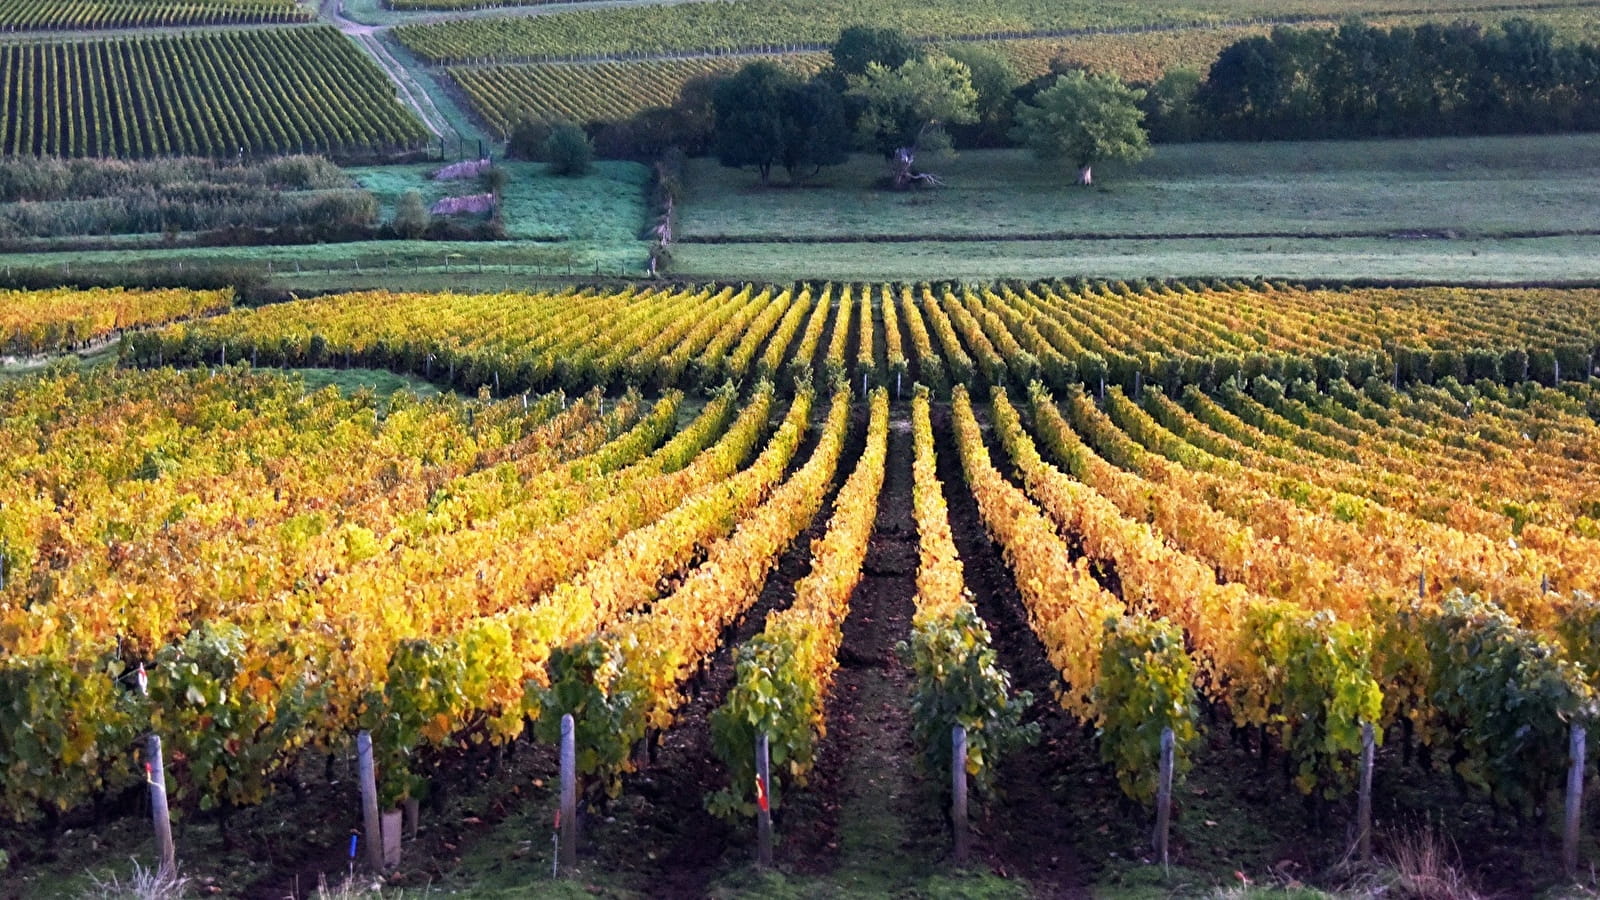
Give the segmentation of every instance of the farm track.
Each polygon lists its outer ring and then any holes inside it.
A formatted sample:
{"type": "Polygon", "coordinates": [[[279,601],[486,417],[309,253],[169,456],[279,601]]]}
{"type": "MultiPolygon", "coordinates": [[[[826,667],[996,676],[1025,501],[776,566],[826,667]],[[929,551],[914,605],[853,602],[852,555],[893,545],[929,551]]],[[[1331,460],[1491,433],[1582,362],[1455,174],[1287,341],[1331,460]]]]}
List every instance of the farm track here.
{"type": "Polygon", "coordinates": [[[794,851],[802,871],[833,875],[838,881],[866,890],[892,890],[896,885],[876,883],[886,860],[936,861],[948,847],[947,832],[934,805],[935,785],[917,775],[909,698],[913,675],[896,654],[895,645],[909,637],[915,597],[918,550],[911,501],[911,437],[906,407],[891,416],[885,480],[859,586],[853,591],[839,655],[840,666],[828,701],[828,725],[813,783],[799,802],[801,816],[783,832],[800,838],[794,851]]]}
{"type": "MultiPolygon", "coordinates": [[[[1067,719],[1055,702],[1052,687],[1060,678],[1030,626],[1012,575],[995,545],[989,540],[960,467],[949,404],[935,404],[931,410],[939,477],[944,486],[952,532],[976,609],[989,628],[1000,666],[1010,674],[1014,689],[1032,691],[1033,699],[1023,721],[1040,723],[1040,744],[1013,752],[998,767],[996,783],[999,796],[976,809],[974,850],[996,873],[1027,878],[1040,896],[1087,897],[1090,875],[1077,850],[1084,832],[1098,823],[1085,822],[1068,789],[1082,787],[1084,770],[1097,768],[1093,744],[1067,719]]],[[[1003,469],[1004,455],[997,455],[994,462],[1003,469]]]]}

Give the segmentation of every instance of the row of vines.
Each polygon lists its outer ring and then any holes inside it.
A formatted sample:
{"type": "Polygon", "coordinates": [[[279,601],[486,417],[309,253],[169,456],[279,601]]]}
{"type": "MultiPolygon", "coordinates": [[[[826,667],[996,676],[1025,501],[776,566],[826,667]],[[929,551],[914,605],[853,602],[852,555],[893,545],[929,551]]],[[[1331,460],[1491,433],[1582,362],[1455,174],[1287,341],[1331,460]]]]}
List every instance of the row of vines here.
{"type": "Polygon", "coordinates": [[[111,157],[204,156],[217,157],[314,152],[367,155],[416,148],[427,137],[423,125],[397,101],[392,85],[369,58],[330,26],[304,28],[206,32],[155,37],[106,38],[86,41],[0,44],[0,154],[111,157]]]}

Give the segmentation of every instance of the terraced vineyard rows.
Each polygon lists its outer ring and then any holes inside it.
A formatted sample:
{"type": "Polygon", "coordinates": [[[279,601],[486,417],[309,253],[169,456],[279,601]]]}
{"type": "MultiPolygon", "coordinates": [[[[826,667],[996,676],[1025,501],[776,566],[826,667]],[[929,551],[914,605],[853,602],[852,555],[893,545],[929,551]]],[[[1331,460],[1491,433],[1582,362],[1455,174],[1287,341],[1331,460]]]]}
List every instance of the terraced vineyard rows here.
{"type": "Polygon", "coordinates": [[[31,355],[54,352],[101,339],[127,329],[143,327],[225,310],[232,305],[232,291],[198,292],[183,290],[157,291],[131,291],[114,289],[98,291],[65,290],[50,292],[0,291],[0,350],[8,354],[31,355]]]}
{"type": "Polygon", "coordinates": [[[104,29],[143,27],[208,26],[266,23],[283,23],[307,21],[313,16],[310,10],[294,0],[184,0],[180,3],[142,0],[17,0],[0,12],[0,31],[104,29]]]}
{"type": "MultiPolygon", "coordinates": [[[[648,108],[675,104],[684,83],[699,77],[728,73],[751,60],[742,57],[580,64],[534,64],[507,66],[451,67],[447,71],[491,129],[503,135],[517,122],[527,118],[583,122],[624,120],[648,108]]],[[[827,59],[821,53],[771,57],[775,62],[806,75],[821,70],[827,59]]]]}
{"type": "MultiPolygon", "coordinates": [[[[1263,17],[1277,22],[1338,20],[1346,16],[1380,17],[1394,12],[1431,14],[1434,18],[1473,17],[1474,12],[1499,5],[1492,2],[1444,2],[1433,4],[1329,4],[1323,0],[1273,4],[1242,0],[1204,4],[1161,4],[1132,7],[1101,3],[1048,3],[1037,0],[1009,0],[977,6],[949,2],[913,3],[908,0],[889,0],[866,10],[845,0],[741,0],[737,3],[696,3],[570,11],[533,17],[453,20],[434,24],[398,25],[395,36],[422,59],[431,63],[510,61],[769,49],[803,46],[824,50],[846,27],[894,22],[912,37],[933,40],[960,37],[1018,38],[1060,33],[1261,24],[1263,17]]],[[[1555,3],[1528,9],[1561,10],[1573,4],[1555,3]]]]}
{"type": "Polygon", "coordinates": [[[83,42],[0,44],[0,155],[33,155],[143,157],[184,155],[232,157],[240,154],[323,152],[335,154],[377,154],[418,147],[427,135],[420,122],[396,100],[392,85],[371,61],[332,27],[207,32],[163,37],[106,38],[83,42]]]}
{"type": "Polygon", "coordinates": [[[130,337],[125,369],[0,382],[0,588],[0,681],[18,702],[0,709],[0,808],[18,820],[86,803],[138,781],[121,748],[153,726],[173,747],[176,803],[201,808],[261,803],[308,750],[337,752],[355,729],[371,730],[386,807],[425,795],[449,746],[556,740],[563,714],[574,716],[579,768],[596,795],[647,789],[649,758],[673,730],[690,729],[721,775],[698,786],[712,811],[735,823],[828,786],[816,765],[852,700],[832,686],[872,679],[891,647],[848,647],[849,622],[882,621],[886,603],[863,580],[898,577],[911,700],[899,742],[936,767],[948,763],[949,726],[964,725],[975,783],[1019,786],[998,760],[1032,732],[1004,667],[1017,664],[1017,635],[991,635],[979,608],[1025,623],[1049,665],[1022,684],[1092,732],[1101,767],[1132,802],[1153,802],[1163,730],[1171,732],[1179,775],[1216,750],[1205,734],[1247,735],[1286,762],[1284,794],[1341,802],[1355,792],[1364,732],[1429,748],[1426,763],[1522,814],[1551,803],[1565,772],[1569,724],[1599,721],[1600,380],[1594,371],[1600,291],[1318,290],[1223,282],[1146,284],[671,286],[500,296],[357,294],[245,310],[130,337]],[[364,364],[420,375],[479,395],[429,400],[315,393],[260,366],[364,364]],[[915,525],[916,576],[868,571],[889,502],[915,525]],[[1004,592],[971,573],[952,534],[958,508],[1003,558],[1004,592]],[[774,606],[765,590],[793,541],[812,528],[809,562],[774,606]],[[758,785],[750,748],[766,734],[776,775],[758,785]],[[711,668],[731,676],[703,696],[711,668]],[[148,697],[122,686],[143,671],[148,697]]]}

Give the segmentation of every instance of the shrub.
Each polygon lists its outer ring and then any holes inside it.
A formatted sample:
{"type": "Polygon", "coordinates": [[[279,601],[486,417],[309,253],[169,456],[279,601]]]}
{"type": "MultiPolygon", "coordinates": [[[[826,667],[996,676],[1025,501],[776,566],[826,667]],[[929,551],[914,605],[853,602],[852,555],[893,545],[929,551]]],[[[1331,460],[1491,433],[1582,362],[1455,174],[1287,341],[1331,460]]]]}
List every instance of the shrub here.
{"type": "Polygon", "coordinates": [[[553,127],[546,144],[546,154],[552,174],[573,177],[585,175],[591,170],[594,154],[593,147],[584,131],[573,123],[562,122],[553,127]]]}

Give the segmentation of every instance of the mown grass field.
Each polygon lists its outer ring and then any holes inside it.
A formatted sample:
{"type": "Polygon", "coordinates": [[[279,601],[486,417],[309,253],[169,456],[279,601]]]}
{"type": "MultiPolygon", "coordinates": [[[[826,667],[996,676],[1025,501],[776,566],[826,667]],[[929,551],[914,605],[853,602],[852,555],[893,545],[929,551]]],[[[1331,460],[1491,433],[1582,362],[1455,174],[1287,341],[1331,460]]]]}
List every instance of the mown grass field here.
{"type": "Polygon", "coordinates": [[[696,159],[688,168],[673,267],[677,273],[841,278],[1036,277],[1065,273],[1110,277],[1213,275],[1349,279],[1508,281],[1600,279],[1600,162],[1600,136],[1574,136],[1238,145],[1166,145],[1135,166],[1097,166],[1094,188],[1075,187],[1065,167],[1039,163],[1024,151],[975,151],[925,164],[948,182],[941,188],[898,195],[875,187],[882,163],[864,155],[797,188],[775,176],[776,187],[761,188],[754,174],[696,159]]]}
{"type": "MultiPolygon", "coordinates": [[[[508,180],[503,191],[504,216],[508,235],[515,239],[592,241],[626,243],[636,240],[645,226],[645,187],[650,178],[648,168],[632,162],[598,161],[591,176],[575,179],[550,175],[544,163],[502,161],[497,164],[507,172],[508,180]]],[[[477,179],[435,181],[428,176],[440,166],[433,164],[409,166],[387,166],[356,168],[349,170],[358,183],[375,194],[380,204],[380,217],[389,218],[399,197],[409,190],[419,191],[427,207],[443,197],[482,192],[477,179]]]]}

